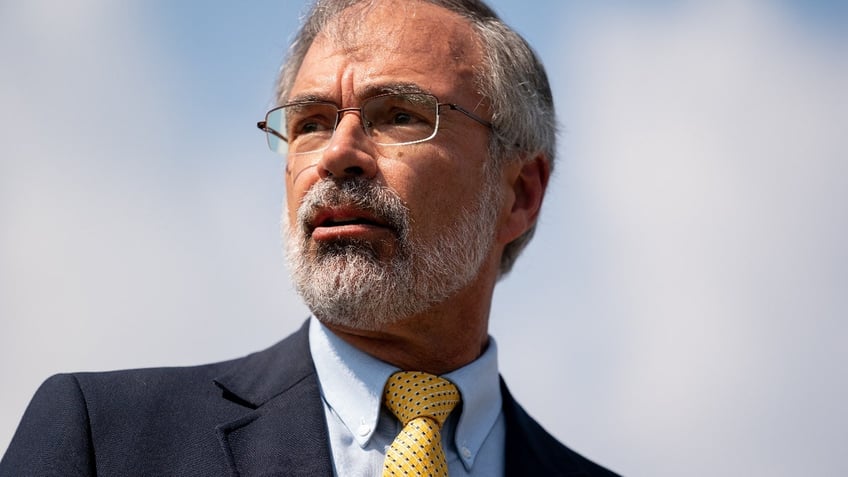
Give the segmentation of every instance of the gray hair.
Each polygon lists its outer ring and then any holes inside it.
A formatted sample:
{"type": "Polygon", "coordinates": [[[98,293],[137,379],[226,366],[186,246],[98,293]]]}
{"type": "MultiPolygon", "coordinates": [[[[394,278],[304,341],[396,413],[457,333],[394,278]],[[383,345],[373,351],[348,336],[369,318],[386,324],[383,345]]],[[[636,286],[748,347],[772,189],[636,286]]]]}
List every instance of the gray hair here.
{"type": "MultiPolygon", "coordinates": [[[[555,156],[557,127],[552,94],[545,69],[533,49],[520,35],[504,23],[490,7],[480,0],[421,0],[454,12],[467,20],[475,31],[482,47],[484,64],[478,70],[476,81],[479,94],[488,100],[493,113],[492,120],[493,132],[489,148],[492,170],[514,160],[532,160],[539,154],[544,156],[552,169],[555,156]]],[[[292,43],[286,59],[281,68],[275,98],[280,105],[286,101],[303,60],[315,38],[341,11],[356,4],[372,2],[374,0],[316,0],[292,43]]],[[[533,224],[525,233],[506,245],[501,258],[500,277],[509,272],[518,256],[533,236],[537,224],[533,224]]]]}

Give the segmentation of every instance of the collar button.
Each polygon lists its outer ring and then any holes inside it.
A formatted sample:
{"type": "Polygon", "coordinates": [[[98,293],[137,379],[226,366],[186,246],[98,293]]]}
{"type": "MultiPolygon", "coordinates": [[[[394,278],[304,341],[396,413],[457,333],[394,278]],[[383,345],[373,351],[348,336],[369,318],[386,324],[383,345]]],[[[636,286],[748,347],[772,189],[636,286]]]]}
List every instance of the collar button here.
{"type": "Polygon", "coordinates": [[[473,454],[472,454],[471,450],[466,447],[462,447],[461,449],[461,453],[464,459],[469,459],[471,458],[473,454]]]}

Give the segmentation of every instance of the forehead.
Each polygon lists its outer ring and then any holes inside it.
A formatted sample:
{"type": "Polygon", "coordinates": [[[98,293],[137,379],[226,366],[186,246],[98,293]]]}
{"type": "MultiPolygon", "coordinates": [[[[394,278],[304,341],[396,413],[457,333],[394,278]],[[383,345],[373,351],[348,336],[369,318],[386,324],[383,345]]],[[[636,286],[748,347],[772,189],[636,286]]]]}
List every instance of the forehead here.
{"type": "Polygon", "coordinates": [[[318,34],[307,52],[294,83],[292,94],[299,90],[337,86],[358,91],[373,87],[373,83],[414,83],[438,95],[451,86],[458,88],[473,87],[476,74],[481,66],[482,55],[478,39],[470,23],[459,15],[444,8],[425,2],[416,0],[396,1],[363,2],[345,9],[318,34]]]}

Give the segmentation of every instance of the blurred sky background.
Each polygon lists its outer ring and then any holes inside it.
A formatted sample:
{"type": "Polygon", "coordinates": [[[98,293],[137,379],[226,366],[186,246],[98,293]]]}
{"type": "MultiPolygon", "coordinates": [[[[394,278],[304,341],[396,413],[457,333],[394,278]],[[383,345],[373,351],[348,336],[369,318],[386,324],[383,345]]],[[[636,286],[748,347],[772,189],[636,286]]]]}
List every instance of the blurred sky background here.
{"type": "MultiPolygon", "coordinates": [[[[848,156],[848,2],[771,0],[615,1],[561,1],[493,0],[494,8],[533,44],[548,67],[563,128],[559,161],[535,241],[496,292],[492,322],[505,378],[524,407],[560,439],[590,457],[627,476],[848,476],[848,156]]],[[[203,363],[237,357],[270,345],[297,328],[308,314],[289,284],[278,231],[283,189],[281,158],[269,152],[255,124],[270,105],[274,77],[303,6],[300,1],[0,1],[0,383],[0,452],[6,448],[30,397],[45,378],[56,372],[203,363]]]]}

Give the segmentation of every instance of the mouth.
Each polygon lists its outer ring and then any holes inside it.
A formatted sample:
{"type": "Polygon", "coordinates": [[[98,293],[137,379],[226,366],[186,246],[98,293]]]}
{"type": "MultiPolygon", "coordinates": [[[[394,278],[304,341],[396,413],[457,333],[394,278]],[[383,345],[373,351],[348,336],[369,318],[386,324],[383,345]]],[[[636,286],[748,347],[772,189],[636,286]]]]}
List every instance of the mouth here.
{"type": "Polygon", "coordinates": [[[347,207],[336,207],[319,210],[305,225],[306,231],[314,240],[335,240],[344,238],[353,239],[367,239],[376,234],[383,234],[387,233],[396,234],[396,230],[386,221],[366,211],[347,207]]]}

